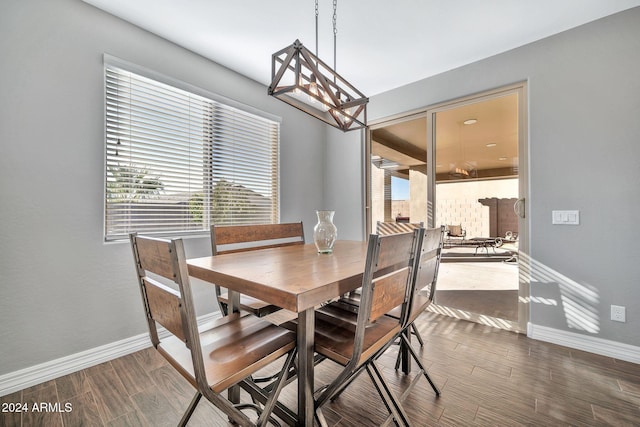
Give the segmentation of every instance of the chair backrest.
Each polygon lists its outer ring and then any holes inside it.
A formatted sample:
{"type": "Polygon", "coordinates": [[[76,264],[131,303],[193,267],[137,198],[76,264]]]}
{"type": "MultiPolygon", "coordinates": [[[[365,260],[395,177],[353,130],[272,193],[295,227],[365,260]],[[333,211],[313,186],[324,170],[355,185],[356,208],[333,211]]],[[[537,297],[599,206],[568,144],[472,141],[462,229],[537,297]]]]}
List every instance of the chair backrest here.
{"type": "Polygon", "coordinates": [[[305,243],[303,225],[301,221],[296,223],[269,224],[226,226],[211,225],[211,236],[212,254],[217,255],[227,253],[237,252],[292,245],[301,245],[305,243]]]}
{"type": "Polygon", "coordinates": [[[415,258],[416,262],[412,282],[412,290],[409,305],[410,309],[405,313],[406,315],[402,322],[408,323],[416,317],[416,312],[421,312],[432,302],[435,293],[438,273],[442,252],[445,227],[441,227],[424,229],[421,230],[422,234],[420,241],[420,248],[415,258]]]}
{"type": "Polygon", "coordinates": [[[412,232],[414,229],[424,227],[422,222],[417,223],[413,223],[391,222],[384,222],[378,221],[376,225],[376,234],[383,235],[395,234],[402,233],[412,232]]]}
{"type": "Polygon", "coordinates": [[[407,305],[411,291],[415,259],[421,235],[420,229],[416,229],[411,233],[405,233],[381,236],[373,233],[369,238],[367,257],[363,277],[360,303],[354,340],[352,363],[358,363],[362,350],[365,333],[367,326],[398,306],[407,305]]]}
{"type": "Polygon", "coordinates": [[[160,342],[157,331],[156,323],[164,327],[175,336],[185,343],[188,348],[199,348],[200,344],[197,331],[196,320],[183,243],[181,239],[167,240],[139,236],[132,234],[130,239],[136,265],[140,288],[147,317],[152,344],[157,348],[160,342]]]}

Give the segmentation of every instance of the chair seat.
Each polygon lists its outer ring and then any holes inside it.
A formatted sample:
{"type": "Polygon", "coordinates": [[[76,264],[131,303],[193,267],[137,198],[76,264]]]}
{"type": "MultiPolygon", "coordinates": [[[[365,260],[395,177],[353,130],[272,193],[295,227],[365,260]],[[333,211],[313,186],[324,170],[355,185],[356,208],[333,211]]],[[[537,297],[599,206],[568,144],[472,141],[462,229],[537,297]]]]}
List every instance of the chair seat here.
{"type": "MultiPolygon", "coordinates": [[[[357,312],[346,310],[334,304],[329,304],[316,311],[315,326],[315,351],[320,354],[329,358],[345,366],[353,356],[354,344],[354,335],[357,322],[357,312]]],[[[383,315],[374,322],[367,326],[364,338],[362,355],[360,357],[360,362],[364,362],[379,350],[397,334],[401,328],[397,320],[383,315]]]]}
{"type": "MultiPolygon", "coordinates": [[[[211,328],[199,333],[207,381],[212,390],[219,393],[242,380],[263,367],[268,365],[294,348],[296,344],[296,335],[291,331],[277,326],[265,320],[242,313],[234,313],[210,323],[211,328]]],[[[164,354],[175,368],[180,371],[182,375],[194,385],[196,384],[192,361],[190,352],[183,342],[173,336],[162,340],[158,347],[159,351],[164,354]]]]}
{"type": "MultiPolygon", "coordinates": [[[[280,307],[267,303],[263,301],[241,293],[240,298],[240,309],[250,313],[258,317],[262,317],[280,310],[280,307]]],[[[224,291],[218,298],[219,302],[228,306],[228,294],[224,291]]]]}

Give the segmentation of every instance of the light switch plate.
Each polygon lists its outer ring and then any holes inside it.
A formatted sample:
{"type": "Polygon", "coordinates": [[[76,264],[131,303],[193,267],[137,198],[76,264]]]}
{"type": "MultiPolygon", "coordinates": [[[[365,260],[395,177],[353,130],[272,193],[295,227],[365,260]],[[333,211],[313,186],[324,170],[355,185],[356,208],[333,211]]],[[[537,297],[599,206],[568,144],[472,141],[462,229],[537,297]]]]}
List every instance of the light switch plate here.
{"type": "Polygon", "coordinates": [[[552,224],[563,225],[579,225],[579,210],[552,210],[552,224]]]}

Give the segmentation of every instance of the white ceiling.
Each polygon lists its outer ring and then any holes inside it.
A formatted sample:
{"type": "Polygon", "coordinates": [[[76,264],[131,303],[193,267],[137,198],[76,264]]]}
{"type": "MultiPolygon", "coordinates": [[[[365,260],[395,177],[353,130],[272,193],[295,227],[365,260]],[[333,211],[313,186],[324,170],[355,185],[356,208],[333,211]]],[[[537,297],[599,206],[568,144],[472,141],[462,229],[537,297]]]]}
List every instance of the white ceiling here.
{"type": "MultiPolygon", "coordinates": [[[[640,5],[640,0],[393,0],[339,0],[337,16],[337,71],[368,97],[514,48],[611,14],[640,5]]],[[[315,52],[315,16],[313,0],[83,0],[89,3],[266,85],[271,81],[271,54],[298,39],[311,50],[315,52]]],[[[319,57],[333,66],[332,0],[319,0],[319,57]]]]}

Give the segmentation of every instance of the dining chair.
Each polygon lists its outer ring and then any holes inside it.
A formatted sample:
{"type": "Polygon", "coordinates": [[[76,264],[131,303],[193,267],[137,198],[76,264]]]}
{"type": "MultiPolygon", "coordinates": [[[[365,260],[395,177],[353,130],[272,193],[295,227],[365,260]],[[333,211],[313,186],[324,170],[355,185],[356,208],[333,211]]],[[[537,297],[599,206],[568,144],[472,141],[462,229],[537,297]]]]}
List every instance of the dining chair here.
{"type": "MultiPolygon", "coordinates": [[[[399,369],[402,355],[410,356],[421,370],[408,382],[409,386],[403,391],[402,400],[410,394],[421,376],[425,377],[437,396],[440,396],[441,392],[429,375],[426,369],[415,351],[410,345],[411,328],[415,328],[414,323],[417,318],[432,302],[436,288],[436,284],[443,242],[444,226],[435,228],[417,230],[420,235],[411,282],[409,286],[408,301],[406,305],[395,307],[385,315],[398,320],[402,323],[401,332],[398,336],[399,342],[407,352],[398,352],[395,369],[399,369]]],[[[330,304],[329,307],[339,308],[344,311],[346,305],[341,300],[336,303],[330,304]]],[[[331,401],[338,397],[345,389],[344,383],[331,397],[331,401]]],[[[357,372],[347,381],[351,381],[362,372],[357,372]]],[[[375,357],[379,358],[385,351],[377,352],[375,357]]],[[[327,310],[323,306],[320,310],[327,310]]],[[[419,339],[422,347],[422,340],[419,339]]]]}
{"type": "MultiPolygon", "coordinates": [[[[404,233],[410,233],[419,228],[423,227],[423,222],[411,223],[387,222],[377,221],[376,226],[376,234],[381,235],[386,235],[404,233]]],[[[342,296],[341,301],[351,304],[357,307],[360,303],[361,296],[359,288],[342,296]]]]}
{"type": "Polygon", "coordinates": [[[377,355],[382,353],[395,341],[402,330],[402,319],[388,317],[386,313],[399,306],[408,308],[415,258],[421,235],[418,229],[415,232],[381,236],[373,233],[369,238],[367,257],[362,282],[360,303],[357,310],[344,309],[345,303],[338,301],[324,306],[316,311],[315,328],[315,352],[343,366],[342,371],[331,383],[320,389],[316,401],[316,417],[321,426],[327,426],[322,412],[322,407],[336,393],[341,391],[360,373],[366,371],[385,405],[397,425],[410,425],[407,415],[399,400],[389,387],[376,362],[377,355]]]}
{"type": "MultiPolygon", "coordinates": [[[[270,224],[225,226],[212,225],[210,229],[212,252],[212,256],[228,253],[239,252],[292,245],[304,245],[305,241],[302,221],[294,223],[270,224]]],[[[279,310],[279,307],[250,296],[241,294],[240,299],[240,308],[257,316],[262,317],[279,310]]],[[[220,286],[215,285],[215,290],[220,310],[224,315],[228,315],[228,297],[226,292],[222,290],[220,286]]]]}
{"type": "Polygon", "coordinates": [[[160,354],[197,390],[179,423],[180,427],[186,425],[202,396],[209,400],[235,423],[241,426],[264,426],[268,424],[280,425],[271,414],[282,406],[277,400],[296,353],[296,334],[250,314],[233,313],[198,328],[182,239],[165,240],[139,236],[132,234],[130,240],[133,251],[140,289],[146,314],[151,341],[160,354]],[[286,360],[276,381],[267,388],[261,390],[263,406],[252,403],[237,403],[230,400],[239,400],[239,386],[255,389],[256,384],[249,384],[251,375],[285,355],[286,360]],[[257,419],[250,419],[242,410],[256,410],[257,419]],[[158,325],[164,327],[168,333],[159,335],[158,325]],[[222,396],[225,390],[229,391],[229,399],[222,396]]]}
{"type": "MultiPolygon", "coordinates": [[[[417,288],[417,292],[413,298],[411,320],[408,326],[411,330],[411,332],[417,339],[421,347],[424,346],[424,341],[419,332],[414,322],[417,317],[430,305],[433,300],[443,244],[443,240],[445,232],[445,227],[441,226],[433,229],[424,229],[424,234],[422,242],[421,261],[416,271],[419,276],[415,278],[417,288]]],[[[397,317],[401,314],[398,309],[389,314],[397,317]]],[[[395,368],[398,369],[399,358],[395,368]]]]}
{"type": "MultiPolygon", "coordinates": [[[[402,333],[400,334],[402,345],[404,345],[420,369],[420,374],[424,374],[437,396],[441,395],[439,390],[428,374],[420,359],[410,345],[410,331],[414,331],[422,347],[423,342],[415,325],[415,321],[427,308],[433,302],[436,286],[445,230],[444,226],[435,228],[421,229],[422,235],[420,248],[416,257],[416,263],[412,280],[412,287],[409,299],[409,308],[404,314],[397,308],[389,312],[390,316],[399,318],[404,316],[402,333]]],[[[395,369],[397,370],[400,365],[402,352],[398,352],[395,369]]]]}

